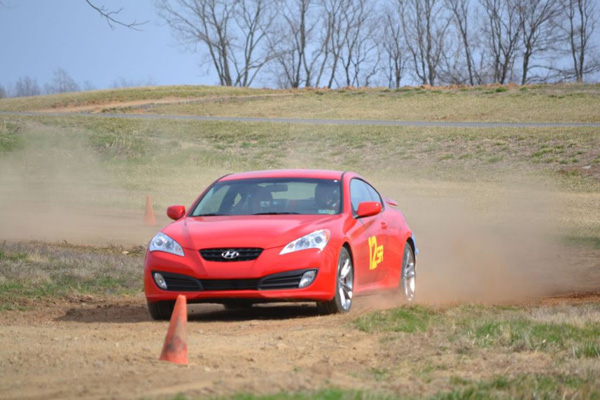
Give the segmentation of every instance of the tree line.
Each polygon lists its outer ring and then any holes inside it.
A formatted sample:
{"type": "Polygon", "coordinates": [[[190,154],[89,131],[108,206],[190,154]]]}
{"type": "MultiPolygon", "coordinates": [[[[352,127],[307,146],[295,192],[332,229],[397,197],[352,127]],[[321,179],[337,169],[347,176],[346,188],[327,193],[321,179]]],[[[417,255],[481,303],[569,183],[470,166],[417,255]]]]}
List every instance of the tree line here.
{"type": "MultiPolygon", "coordinates": [[[[52,94],[74,92],[94,90],[97,88],[91,82],[85,81],[79,85],[64,69],[58,68],[53,71],[53,76],[51,81],[43,85],[39,84],[36,79],[26,75],[19,78],[14,84],[7,87],[0,86],[0,98],[9,97],[18,97],[35,96],[45,94],[52,94]]],[[[120,88],[144,86],[156,86],[155,82],[151,77],[144,80],[132,80],[120,77],[113,80],[110,86],[112,88],[120,88]]]]}
{"type": "Polygon", "coordinates": [[[258,81],[264,85],[286,88],[312,87],[371,86],[399,87],[403,84],[444,85],[454,84],[469,85],[517,83],[521,84],[568,81],[581,81],[600,70],[600,58],[594,36],[599,23],[597,0],[157,0],[158,15],[168,24],[181,45],[200,52],[223,86],[250,86],[258,81]]]}

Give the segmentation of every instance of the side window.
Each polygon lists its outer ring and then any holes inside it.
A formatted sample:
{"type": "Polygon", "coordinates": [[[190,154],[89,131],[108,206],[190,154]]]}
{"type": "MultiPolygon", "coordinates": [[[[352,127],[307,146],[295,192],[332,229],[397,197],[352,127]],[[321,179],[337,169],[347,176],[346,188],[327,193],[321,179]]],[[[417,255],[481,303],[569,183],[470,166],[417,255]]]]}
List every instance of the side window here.
{"type": "Polygon", "coordinates": [[[381,198],[377,191],[370,185],[366,183],[365,183],[371,199],[371,201],[376,201],[382,204],[383,205],[382,199],[381,198]]]}
{"type": "Polygon", "coordinates": [[[358,179],[353,179],[350,184],[350,193],[352,209],[354,213],[358,210],[358,207],[361,202],[369,201],[373,201],[369,192],[369,189],[366,183],[358,179]]]}

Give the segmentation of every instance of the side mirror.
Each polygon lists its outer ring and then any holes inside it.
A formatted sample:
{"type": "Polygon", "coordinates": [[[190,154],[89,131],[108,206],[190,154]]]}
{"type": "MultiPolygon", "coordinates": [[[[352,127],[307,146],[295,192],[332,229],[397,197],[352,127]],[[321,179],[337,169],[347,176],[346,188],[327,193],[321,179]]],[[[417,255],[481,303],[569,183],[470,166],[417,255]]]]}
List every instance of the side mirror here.
{"type": "Polygon", "coordinates": [[[168,217],[174,220],[178,220],[179,219],[185,215],[185,206],[181,205],[175,205],[168,207],[167,212],[168,217]]]}
{"type": "Polygon", "coordinates": [[[382,207],[381,203],[377,202],[370,201],[368,202],[364,202],[360,203],[357,212],[357,217],[360,218],[367,217],[379,214],[381,212],[382,208],[382,207]]]}

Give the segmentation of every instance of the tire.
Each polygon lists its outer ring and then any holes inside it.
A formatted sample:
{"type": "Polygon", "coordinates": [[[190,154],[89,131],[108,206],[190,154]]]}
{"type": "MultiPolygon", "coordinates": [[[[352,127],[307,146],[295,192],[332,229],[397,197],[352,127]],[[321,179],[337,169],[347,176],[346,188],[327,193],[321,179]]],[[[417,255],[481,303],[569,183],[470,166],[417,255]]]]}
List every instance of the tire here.
{"type": "Polygon", "coordinates": [[[414,301],[416,294],[416,262],[414,252],[414,250],[408,241],[405,245],[402,262],[402,267],[400,279],[400,290],[402,291],[404,300],[409,303],[414,301]]]}
{"type": "Polygon", "coordinates": [[[147,304],[149,313],[154,320],[170,320],[174,308],[175,302],[173,301],[169,301],[149,302],[148,300],[147,304]]]}
{"type": "Polygon", "coordinates": [[[320,302],[317,303],[318,310],[322,314],[346,313],[350,311],[352,304],[353,294],[354,270],[352,260],[348,250],[346,247],[342,247],[340,251],[337,267],[335,289],[335,295],[330,301],[320,302]]]}
{"type": "Polygon", "coordinates": [[[236,301],[232,301],[224,303],[223,304],[224,308],[227,310],[235,310],[248,309],[252,308],[254,303],[252,301],[242,300],[238,300],[236,301]]]}

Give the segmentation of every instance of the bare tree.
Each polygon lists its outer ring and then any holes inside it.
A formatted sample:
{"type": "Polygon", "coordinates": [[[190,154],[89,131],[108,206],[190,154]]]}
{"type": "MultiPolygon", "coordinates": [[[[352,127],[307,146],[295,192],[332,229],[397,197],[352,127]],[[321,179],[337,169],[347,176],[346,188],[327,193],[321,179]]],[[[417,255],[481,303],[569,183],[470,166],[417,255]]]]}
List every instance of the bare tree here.
{"type": "Polygon", "coordinates": [[[266,37],[269,34],[276,16],[277,8],[274,0],[159,0],[157,4],[160,16],[166,21],[182,44],[195,48],[199,44],[206,46],[213,66],[219,77],[220,84],[226,86],[250,86],[258,73],[273,58],[273,54],[269,53],[266,37]]]}
{"type": "Polygon", "coordinates": [[[278,14],[278,8],[276,2],[271,0],[239,0],[239,7],[237,10],[236,22],[244,40],[243,45],[241,48],[243,56],[241,59],[235,56],[232,58],[236,71],[237,77],[235,82],[235,86],[250,86],[258,73],[263,67],[273,59],[274,55],[267,45],[267,38],[271,31],[278,14]]]}
{"type": "Polygon", "coordinates": [[[452,19],[458,35],[464,55],[464,59],[467,66],[468,82],[472,87],[476,82],[480,83],[475,70],[472,51],[471,38],[469,28],[469,23],[471,20],[469,12],[470,8],[470,0],[446,0],[446,6],[450,11],[452,15],[452,19]]]}
{"type": "Polygon", "coordinates": [[[330,41],[333,27],[332,21],[337,21],[336,16],[327,13],[327,2],[322,0],[290,0],[283,2],[278,29],[275,34],[271,36],[270,41],[275,55],[276,63],[273,69],[282,87],[319,86],[322,78],[326,71],[331,52],[331,45],[330,41]]]}
{"type": "Polygon", "coordinates": [[[139,27],[147,23],[149,21],[139,22],[135,21],[129,22],[125,22],[119,19],[118,16],[123,9],[122,7],[117,10],[111,10],[102,5],[103,6],[99,6],[95,4],[90,0],[85,0],[88,5],[99,13],[100,16],[104,18],[107,22],[111,29],[114,29],[116,25],[122,26],[128,28],[140,31],[139,27]]]}
{"type": "Polygon", "coordinates": [[[384,73],[386,77],[388,87],[393,88],[400,88],[407,61],[407,51],[403,45],[404,41],[402,34],[402,28],[396,14],[391,9],[386,8],[382,14],[386,16],[382,22],[383,26],[382,39],[380,43],[381,47],[381,52],[385,59],[384,73]]]}
{"type": "MultiPolygon", "coordinates": [[[[346,32],[343,28],[342,19],[342,14],[349,0],[322,0],[322,7],[326,17],[326,32],[325,36],[327,40],[325,44],[325,56],[330,63],[329,68],[330,72],[327,87],[329,88],[333,87],[335,80],[339,62],[344,44],[346,32]]],[[[320,79],[326,64],[322,64],[318,79],[320,79]]]]}
{"type": "Polygon", "coordinates": [[[156,86],[156,83],[152,77],[149,77],[145,80],[137,80],[127,79],[122,76],[114,79],[111,85],[111,87],[116,89],[119,88],[137,87],[150,86],[156,86]]]}
{"type": "Polygon", "coordinates": [[[596,45],[590,40],[599,23],[599,18],[596,7],[598,1],[594,0],[563,0],[563,14],[566,18],[565,23],[561,25],[562,30],[567,34],[569,52],[573,62],[572,75],[577,82],[583,82],[584,75],[600,70],[600,58],[594,53],[596,45]]]}
{"type": "Polygon", "coordinates": [[[37,96],[41,94],[40,88],[36,80],[28,76],[26,76],[18,79],[15,85],[15,91],[14,93],[15,97],[37,96]]]}
{"type": "Polygon", "coordinates": [[[517,10],[521,21],[522,64],[522,73],[521,84],[526,84],[528,80],[528,74],[530,70],[536,66],[531,65],[532,57],[540,53],[545,53],[553,49],[558,41],[560,41],[559,33],[554,27],[554,19],[556,19],[561,11],[559,0],[520,0],[517,6],[517,10]]]}
{"type": "Polygon", "coordinates": [[[493,82],[502,84],[506,83],[511,77],[515,60],[519,46],[519,41],[521,33],[522,22],[518,10],[518,0],[479,0],[485,11],[486,15],[486,23],[484,23],[482,32],[485,36],[489,52],[491,68],[493,72],[493,82]]]}
{"type": "Polygon", "coordinates": [[[368,86],[372,77],[376,74],[379,66],[379,59],[380,55],[375,38],[376,34],[377,26],[373,18],[374,12],[372,5],[373,3],[366,0],[349,0],[346,3],[342,12],[341,24],[341,28],[343,40],[339,49],[339,55],[341,67],[345,78],[343,82],[347,86],[368,86]]]}
{"type": "Polygon", "coordinates": [[[62,68],[59,68],[53,71],[53,79],[51,84],[45,84],[45,92],[49,94],[58,93],[76,92],[80,90],[79,86],[69,74],[62,68]]]}
{"type": "Polygon", "coordinates": [[[310,37],[316,24],[311,19],[310,12],[313,0],[293,0],[284,3],[282,6],[281,18],[276,29],[276,34],[269,37],[270,45],[273,50],[274,58],[276,62],[275,69],[281,72],[278,76],[280,80],[280,86],[286,87],[299,88],[303,82],[305,86],[310,86],[312,69],[307,61],[307,54],[310,43],[310,37]]]}
{"type": "Polygon", "coordinates": [[[7,92],[5,88],[1,85],[0,86],[0,98],[3,98],[8,97],[7,94],[7,92]]]}
{"type": "Polygon", "coordinates": [[[96,90],[96,88],[89,80],[85,80],[82,85],[82,90],[85,91],[89,91],[96,90]]]}
{"type": "Polygon", "coordinates": [[[438,69],[443,58],[443,54],[446,50],[446,40],[445,36],[451,20],[444,12],[441,0],[397,0],[400,18],[407,47],[411,53],[415,75],[424,84],[434,85],[438,75],[438,69]]]}

